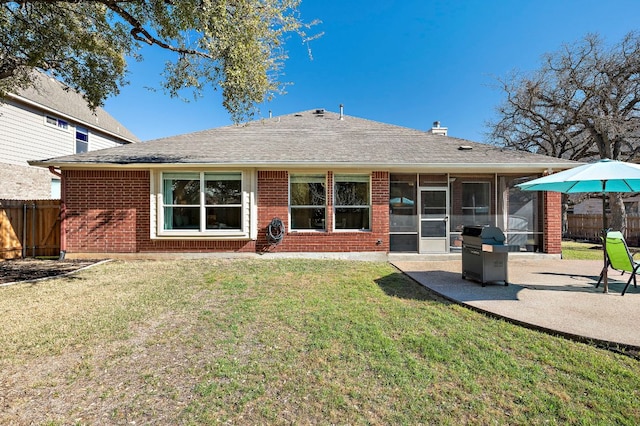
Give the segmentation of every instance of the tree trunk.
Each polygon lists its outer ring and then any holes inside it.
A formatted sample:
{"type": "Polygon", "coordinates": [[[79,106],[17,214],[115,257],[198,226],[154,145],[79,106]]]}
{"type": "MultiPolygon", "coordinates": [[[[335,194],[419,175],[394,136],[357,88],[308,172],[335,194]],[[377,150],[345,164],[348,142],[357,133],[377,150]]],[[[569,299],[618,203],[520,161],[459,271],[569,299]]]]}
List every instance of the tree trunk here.
{"type": "Polygon", "coordinates": [[[608,218],[608,228],[613,230],[622,232],[623,236],[625,234],[627,223],[627,217],[625,208],[622,196],[622,194],[618,193],[613,193],[608,195],[610,214],[608,218]]]}

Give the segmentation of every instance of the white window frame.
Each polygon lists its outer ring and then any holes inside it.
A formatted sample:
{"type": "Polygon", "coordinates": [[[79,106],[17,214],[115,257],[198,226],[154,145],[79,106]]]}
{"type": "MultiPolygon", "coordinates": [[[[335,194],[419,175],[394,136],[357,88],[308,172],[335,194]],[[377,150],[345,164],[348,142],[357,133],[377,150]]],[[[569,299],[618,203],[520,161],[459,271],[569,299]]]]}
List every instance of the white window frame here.
{"type": "Polygon", "coordinates": [[[89,131],[87,128],[80,126],[76,126],[75,131],[75,136],[74,140],[75,142],[74,151],[77,155],[77,153],[81,153],[88,152],[89,150],[89,131]],[[85,144],[87,148],[83,151],[79,151],[78,148],[78,143],[85,144]],[[86,141],[84,141],[80,139],[78,139],[78,134],[81,134],[86,136],[86,141]]]}
{"type": "Polygon", "coordinates": [[[328,202],[327,194],[328,190],[327,173],[289,173],[288,191],[289,219],[289,231],[294,232],[327,232],[327,200],[328,202]],[[317,179],[322,178],[324,185],[324,205],[292,205],[291,192],[291,186],[293,179],[307,177],[313,179],[317,179]],[[299,209],[314,209],[316,208],[320,208],[324,209],[324,216],[322,219],[322,228],[311,228],[311,224],[309,228],[293,228],[292,210],[299,209]]]}
{"type": "Polygon", "coordinates": [[[248,176],[244,171],[236,170],[167,170],[158,173],[157,201],[156,218],[156,237],[161,237],[212,238],[219,237],[224,238],[245,239],[249,238],[250,229],[249,210],[251,210],[249,205],[250,195],[246,189],[252,185],[247,180],[248,176]],[[164,204],[164,187],[165,175],[184,175],[186,178],[189,175],[198,174],[200,181],[199,205],[188,206],[200,208],[199,218],[200,223],[197,229],[165,229],[165,207],[173,207],[174,203],[164,204]],[[239,204],[224,204],[225,207],[240,207],[240,229],[216,228],[207,229],[207,220],[206,209],[218,205],[210,204],[205,204],[205,175],[210,175],[213,174],[239,174],[241,183],[241,199],[239,204]]]}
{"type": "Polygon", "coordinates": [[[372,217],[372,187],[371,176],[370,174],[356,173],[345,173],[335,174],[334,172],[333,179],[333,223],[334,231],[341,232],[347,232],[360,231],[369,232],[371,231],[372,217]],[[337,192],[337,184],[340,182],[363,182],[366,180],[368,187],[368,204],[364,205],[341,205],[337,204],[336,196],[337,192]],[[336,214],[336,210],[339,209],[361,209],[366,208],[368,211],[368,220],[369,228],[336,228],[337,221],[336,214]]]}
{"type": "Polygon", "coordinates": [[[52,115],[45,114],[44,117],[44,121],[45,125],[56,128],[59,130],[68,132],[70,128],[69,122],[65,120],[63,120],[52,115]]]}
{"type": "Polygon", "coordinates": [[[52,199],[60,199],[61,197],[61,179],[59,178],[53,178],[51,179],[50,190],[50,195],[52,199]]]}

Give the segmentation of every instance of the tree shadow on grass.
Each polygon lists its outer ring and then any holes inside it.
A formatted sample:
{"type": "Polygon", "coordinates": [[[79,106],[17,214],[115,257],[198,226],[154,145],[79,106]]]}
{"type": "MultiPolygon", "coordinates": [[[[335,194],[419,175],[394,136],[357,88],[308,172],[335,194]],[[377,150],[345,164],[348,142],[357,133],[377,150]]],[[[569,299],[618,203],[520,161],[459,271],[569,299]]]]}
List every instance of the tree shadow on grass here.
{"type": "Polygon", "coordinates": [[[451,302],[436,293],[414,281],[414,280],[399,272],[396,272],[375,280],[376,284],[389,296],[403,299],[423,301],[435,301],[450,305],[451,302]]]}

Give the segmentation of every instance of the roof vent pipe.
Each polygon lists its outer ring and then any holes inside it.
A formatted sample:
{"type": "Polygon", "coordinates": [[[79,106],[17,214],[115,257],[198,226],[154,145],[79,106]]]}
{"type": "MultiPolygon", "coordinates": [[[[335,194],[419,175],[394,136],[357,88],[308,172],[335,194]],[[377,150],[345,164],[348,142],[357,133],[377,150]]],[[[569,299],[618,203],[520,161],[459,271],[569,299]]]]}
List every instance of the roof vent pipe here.
{"type": "Polygon", "coordinates": [[[339,119],[342,120],[344,120],[344,105],[342,104],[339,105],[340,111],[340,115],[339,119]]]}
{"type": "Polygon", "coordinates": [[[272,116],[272,110],[269,110],[269,117],[271,120],[272,116]]]}

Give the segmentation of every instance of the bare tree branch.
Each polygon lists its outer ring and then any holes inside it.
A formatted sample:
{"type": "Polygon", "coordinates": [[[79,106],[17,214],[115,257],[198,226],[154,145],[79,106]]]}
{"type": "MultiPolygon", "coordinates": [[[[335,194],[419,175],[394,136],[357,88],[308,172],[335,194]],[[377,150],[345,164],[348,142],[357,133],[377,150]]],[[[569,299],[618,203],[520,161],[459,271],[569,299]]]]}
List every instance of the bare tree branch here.
{"type": "MultiPolygon", "coordinates": [[[[593,160],[599,158],[606,158],[629,161],[638,159],[640,154],[640,36],[633,32],[626,35],[620,43],[608,49],[597,35],[588,34],[578,43],[563,46],[558,52],[545,55],[540,69],[528,76],[514,74],[499,81],[506,98],[497,109],[498,120],[489,124],[491,142],[514,149],[532,151],[556,157],[578,160],[593,160]]],[[[618,199],[612,202],[613,225],[620,229],[625,228],[626,220],[623,205],[618,199]]]]}

